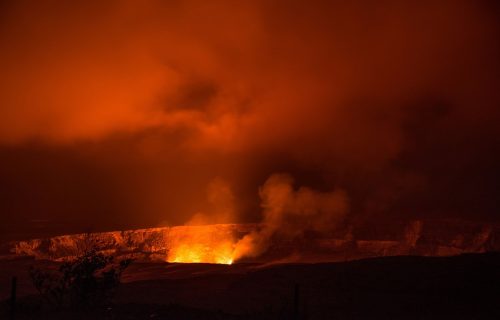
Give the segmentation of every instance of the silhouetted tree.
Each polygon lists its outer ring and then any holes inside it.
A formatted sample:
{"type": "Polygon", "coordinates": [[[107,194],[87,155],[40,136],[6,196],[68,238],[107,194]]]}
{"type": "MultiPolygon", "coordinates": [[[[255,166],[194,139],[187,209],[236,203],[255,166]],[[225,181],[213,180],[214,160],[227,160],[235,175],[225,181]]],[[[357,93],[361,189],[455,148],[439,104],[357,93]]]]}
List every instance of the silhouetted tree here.
{"type": "Polygon", "coordinates": [[[108,304],[117,286],[120,282],[121,275],[131,262],[130,259],[115,262],[114,256],[105,254],[99,251],[98,245],[93,245],[75,258],[63,263],[56,272],[45,271],[35,267],[30,267],[30,275],[34,285],[41,295],[43,300],[52,306],[59,307],[67,307],[88,309],[108,304]]]}

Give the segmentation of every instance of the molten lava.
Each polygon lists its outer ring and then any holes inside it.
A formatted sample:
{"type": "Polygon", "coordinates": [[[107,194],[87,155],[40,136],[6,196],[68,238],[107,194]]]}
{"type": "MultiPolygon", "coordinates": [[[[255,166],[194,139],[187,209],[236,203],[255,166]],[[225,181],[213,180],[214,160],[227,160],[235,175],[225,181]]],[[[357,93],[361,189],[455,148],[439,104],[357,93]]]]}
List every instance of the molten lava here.
{"type": "Polygon", "coordinates": [[[208,225],[204,226],[192,226],[183,228],[179,227],[171,229],[169,237],[167,261],[179,263],[205,263],[228,264],[232,264],[233,260],[233,256],[236,240],[234,234],[221,225],[208,225]]]}

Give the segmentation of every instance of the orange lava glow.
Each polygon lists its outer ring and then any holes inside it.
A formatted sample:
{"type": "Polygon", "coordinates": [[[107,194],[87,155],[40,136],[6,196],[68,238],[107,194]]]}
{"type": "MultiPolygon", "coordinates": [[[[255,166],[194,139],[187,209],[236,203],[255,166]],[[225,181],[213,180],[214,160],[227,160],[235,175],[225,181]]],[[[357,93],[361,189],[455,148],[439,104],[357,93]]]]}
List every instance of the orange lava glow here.
{"type": "Polygon", "coordinates": [[[175,227],[170,231],[168,249],[167,261],[178,263],[205,263],[226,264],[228,265],[233,263],[233,254],[236,242],[233,234],[219,225],[209,225],[205,226],[175,227]]]}

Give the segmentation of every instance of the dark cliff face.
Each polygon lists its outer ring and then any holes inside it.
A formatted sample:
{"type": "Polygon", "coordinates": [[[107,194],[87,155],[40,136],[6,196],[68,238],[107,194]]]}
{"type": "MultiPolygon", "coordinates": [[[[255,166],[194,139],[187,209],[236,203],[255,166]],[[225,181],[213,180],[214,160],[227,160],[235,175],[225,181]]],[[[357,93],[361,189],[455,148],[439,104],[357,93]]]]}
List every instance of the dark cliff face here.
{"type": "MultiPolygon", "coordinates": [[[[410,255],[437,256],[446,256],[464,253],[476,253],[500,250],[500,230],[498,226],[460,221],[412,221],[398,235],[384,240],[360,239],[347,232],[343,237],[303,238],[283,240],[275,239],[265,253],[249,261],[268,262],[273,261],[298,262],[336,261],[381,256],[410,255]]],[[[63,235],[55,237],[12,242],[8,246],[9,254],[33,256],[38,259],[60,260],[73,257],[90,245],[96,244],[104,251],[115,255],[149,261],[175,261],[168,255],[181,246],[188,251],[191,246],[202,247],[203,252],[211,252],[219,242],[230,240],[234,243],[248,233],[259,228],[257,224],[221,224],[208,226],[179,226],[84,234],[63,235]]]]}

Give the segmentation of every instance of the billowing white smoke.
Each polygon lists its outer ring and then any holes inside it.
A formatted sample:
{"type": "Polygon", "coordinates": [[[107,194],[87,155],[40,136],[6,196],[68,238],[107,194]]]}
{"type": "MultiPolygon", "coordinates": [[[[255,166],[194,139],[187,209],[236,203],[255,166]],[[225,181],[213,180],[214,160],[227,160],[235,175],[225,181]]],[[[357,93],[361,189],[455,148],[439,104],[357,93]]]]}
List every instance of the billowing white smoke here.
{"type": "Polygon", "coordinates": [[[307,231],[312,231],[323,233],[333,230],[344,217],[348,210],[348,199],[344,191],[337,189],[330,192],[319,192],[303,186],[296,191],[293,187],[293,178],[287,174],[273,174],[259,190],[263,212],[262,228],[247,235],[238,242],[234,252],[233,261],[244,257],[255,257],[263,253],[269,247],[271,240],[275,237],[286,239],[294,239],[300,237],[307,231]]]}

